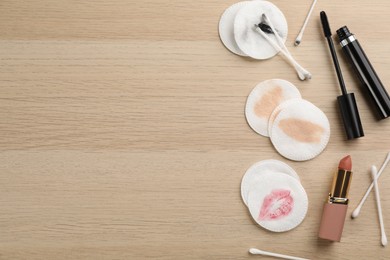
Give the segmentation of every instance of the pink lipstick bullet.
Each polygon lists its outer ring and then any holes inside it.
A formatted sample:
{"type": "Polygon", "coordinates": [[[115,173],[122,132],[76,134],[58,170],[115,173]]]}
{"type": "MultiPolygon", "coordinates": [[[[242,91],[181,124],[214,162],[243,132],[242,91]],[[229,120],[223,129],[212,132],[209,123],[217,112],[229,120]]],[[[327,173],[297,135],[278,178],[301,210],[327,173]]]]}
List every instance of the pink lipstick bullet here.
{"type": "Polygon", "coordinates": [[[351,158],[349,155],[340,160],[338,170],[334,176],[331,191],[329,194],[328,199],[324,206],[323,211],[320,227],[319,233],[319,237],[328,240],[340,242],[343,229],[348,206],[348,197],[349,185],[352,178],[352,163],[351,158]]]}

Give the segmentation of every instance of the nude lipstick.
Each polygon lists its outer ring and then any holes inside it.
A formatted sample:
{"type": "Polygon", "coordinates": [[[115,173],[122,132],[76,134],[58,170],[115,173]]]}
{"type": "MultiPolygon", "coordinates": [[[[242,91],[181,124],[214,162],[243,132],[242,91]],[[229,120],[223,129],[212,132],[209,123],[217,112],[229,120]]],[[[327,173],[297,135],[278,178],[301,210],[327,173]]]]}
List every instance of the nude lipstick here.
{"type": "Polygon", "coordinates": [[[351,156],[349,155],[340,160],[337,172],[335,173],[333,178],[332,187],[327,200],[324,206],[323,211],[320,227],[319,233],[319,237],[323,239],[340,242],[343,229],[348,206],[348,193],[350,184],[352,177],[352,163],[351,156]]]}

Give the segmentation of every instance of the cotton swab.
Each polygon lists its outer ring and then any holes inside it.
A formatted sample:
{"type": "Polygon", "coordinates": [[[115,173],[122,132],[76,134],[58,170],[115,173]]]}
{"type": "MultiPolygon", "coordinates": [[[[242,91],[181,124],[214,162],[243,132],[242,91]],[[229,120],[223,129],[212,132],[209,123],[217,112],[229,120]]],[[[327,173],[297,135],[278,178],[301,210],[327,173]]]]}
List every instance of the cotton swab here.
{"type": "Polygon", "coordinates": [[[256,25],[254,26],[256,26],[255,30],[261,34],[275,49],[283,55],[286,59],[295,69],[298,75],[299,79],[303,81],[304,80],[306,79],[305,72],[303,68],[289,55],[273,40],[256,25]]]}
{"type": "Polygon", "coordinates": [[[385,232],[384,226],[383,219],[381,204],[380,199],[379,188],[377,182],[377,180],[379,176],[377,173],[377,168],[373,165],[371,169],[371,174],[373,179],[374,187],[376,202],[378,213],[380,226],[381,234],[381,242],[382,246],[386,246],[387,244],[387,238],[385,232]]]}
{"type": "Polygon", "coordinates": [[[284,259],[297,260],[309,260],[309,259],[297,257],[286,255],[275,253],[270,252],[261,250],[254,248],[250,248],[249,251],[251,254],[256,255],[260,255],[276,257],[284,259]]]}
{"type": "Polygon", "coordinates": [[[262,21],[263,21],[270,26],[271,30],[273,31],[276,38],[280,47],[296,62],[295,66],[296,70],[297,68],[301,70],[305,77],[305,79],[311,79],[312,76],[311,73],[299,65],[293,58],[291,54],[285,45],[282,38],[280,37],[275,28],[272,22],[264,12],[262,15],[262,21]]]}
{"type": "Polygon", "coordinates": [[[295,41],[295,46],[298,46],[301,42],[303,35],[305,29],[310,17],[312,12],[314,9],[315,3],[316,5],[317,0],[313,0],[312,4],[308,13],[305,20],[303,25],[295,41]]]}
{"type": "MultiPolygon", "coordinates": [[[[362,207],[366,200],[374,185],[373,181],[368,188],[365,194],[361,200],[359,204],[352,213],[352,218],[357,218],[360,212],[362,207]]],[[[385,160],[378,173],[378,179],[386,167],[390,160],[390,152],[389,152],[385,160]]]]}
{"type": "Polygon", "coordinates": [[[255,24],[255,30],[261,34],[273,47],[283,55],[286,59],[295,69],[297,73],[299,78],[302,80],[309,79],[311,78],[311,74],[305,69],[297,63],[293,57],[292,57],[287,48],[284,44],[283,41],[277,33],[274,27],[271,22],[265,14],[263,14],[262,17],[262,21],[266,22],[267,24],[271,29],[277,40],[278,40],[279,44],[272,39],[261,29],[259,25],[255,24]]]}

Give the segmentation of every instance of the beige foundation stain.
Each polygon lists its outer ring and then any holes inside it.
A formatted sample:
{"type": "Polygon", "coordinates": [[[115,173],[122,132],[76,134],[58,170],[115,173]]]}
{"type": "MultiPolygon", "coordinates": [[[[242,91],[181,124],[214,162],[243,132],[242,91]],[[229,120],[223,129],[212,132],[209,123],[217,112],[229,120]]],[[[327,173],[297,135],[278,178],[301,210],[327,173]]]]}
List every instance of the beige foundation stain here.
{"type": "Polygon", "coordinates": [[[278,104],[281,102],[282,98],[282,89],[280,86],[276,86],[269,91],[264,94],[259,101],[255,104],[254,109],[255,114],[259,117],[261,117],[268,118],[278,104]]]}
{"type": "Polygon", "coordinates": [[[279,121],[279,127],[290,137],[300,142],[311,143],[321,143],[321,137],[324,132],[325,131],[323,127],[317,124],[301,119],[291,118],[289,119],[283,119],[279,121]]]}
{"type": "Polygon", "coordinates": [[[272,125],[276,118],[279,114],[281,111],[282,110],[279,110],[274,113],[272,117],[270,116],[269,120],[269,124],[272,125]]]}

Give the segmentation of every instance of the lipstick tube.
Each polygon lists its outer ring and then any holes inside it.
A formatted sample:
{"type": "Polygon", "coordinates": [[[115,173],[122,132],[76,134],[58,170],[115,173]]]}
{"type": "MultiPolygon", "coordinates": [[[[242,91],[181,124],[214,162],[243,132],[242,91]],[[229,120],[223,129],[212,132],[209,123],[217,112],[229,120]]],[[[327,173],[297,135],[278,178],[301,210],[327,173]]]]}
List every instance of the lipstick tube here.
{"type": "Polygon", "coordinates": [[[350,183],[352,178],[352,174],[351,167],[340,167],[344,159],[344,161],[349,158],[350,163],[350,155],[341,160],[338,171],[334,174],[331,191],[325,204],[323,210],[319,233],[319,237],[323,239],[340,242],[343,229],[348,206],[348,194],[350,183]]]}

